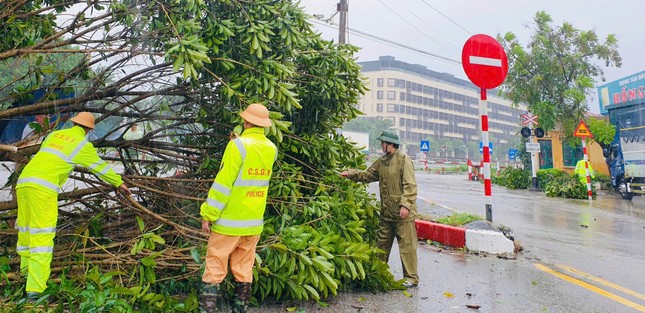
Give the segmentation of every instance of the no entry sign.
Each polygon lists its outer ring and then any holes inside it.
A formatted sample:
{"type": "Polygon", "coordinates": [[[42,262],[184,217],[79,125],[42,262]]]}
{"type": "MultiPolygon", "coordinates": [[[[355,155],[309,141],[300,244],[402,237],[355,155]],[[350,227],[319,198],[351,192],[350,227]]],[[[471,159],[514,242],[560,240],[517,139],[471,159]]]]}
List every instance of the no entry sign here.
{"type": "Polygon", "coordinates": [[[469,79],[477,86],[484,89],[490,89],[498,87],[504,80],[508,72],[508,62],[506,54],[502,46],[493,38],[487,35],[482,34],[478,34],[469,38],[464,45],[462,52],[462,66],[469,79]]]}

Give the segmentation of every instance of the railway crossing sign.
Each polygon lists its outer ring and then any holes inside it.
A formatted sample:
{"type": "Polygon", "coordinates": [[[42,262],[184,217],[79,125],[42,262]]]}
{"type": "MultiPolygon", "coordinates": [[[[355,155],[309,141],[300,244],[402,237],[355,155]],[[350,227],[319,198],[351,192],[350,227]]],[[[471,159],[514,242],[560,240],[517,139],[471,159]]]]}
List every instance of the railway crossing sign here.
{"type": "Polygon", "coordinates": [[[538,115],[521,114],[522,120],[522,124],[527,124],[532,123],[537,126],[538,124],[539,126],[538,119],[538,115]]]}

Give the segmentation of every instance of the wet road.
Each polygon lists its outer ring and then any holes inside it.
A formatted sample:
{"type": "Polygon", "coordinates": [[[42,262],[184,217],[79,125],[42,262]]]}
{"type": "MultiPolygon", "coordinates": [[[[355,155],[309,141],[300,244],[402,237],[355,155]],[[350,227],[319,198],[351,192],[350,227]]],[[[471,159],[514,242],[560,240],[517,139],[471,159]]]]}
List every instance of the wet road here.
{"type": "MultiPolygon", "coordinates": [[[[519,256],[517,263],[527,263],[527,268],[515,274],[518,279],[524,277],[536,280],[536,287],[547,282],[563,288],[563,295],[555,294],[547,298],[545,294],[538,293],[534,300],[554,303],[577,302],[592,310],[556,310],[560,312],[645,312],[645,204],[645,199],[636,197],[633,201],[626,201],[615,195],[601,192],[596,201],[547,198],[543,192],[519,191],[493,186],[493,221],[513,229],[516,237],[525,249],[519,256]],[[586,279],[579,281],[572,280],[582,277],[586,279]],[[589,287],[583,283],[593,283],[589,287]],[[603,296],[599,293],[610,292],[603,296]]],[[[444,205],[457,211],[486,216],[482,183],[467,181],[464,176],[417,173],[420,197],[429,202],[444,205]]]]}
{"type": "MultiPolygon", "coordinates": [[[[634,202],[625,201],[614,195],[602,194],[595,201],[548,198],[541,192],[516,191],[493,186],[493,218],[495,222],[511,227],[525,250],[512,259],[447,250],[423,243],[419,246],[420,285],[406,293],[399,291],[384,293],[342,293],[325,301],[326,305],[321,306],[315,303],[286,303],[252,308],[250,312],[343,312],[585,312],[645,312],[645,223],[645,198],[635,198],[634,202]],[[473,310],[470,306],[480,306],[473,310]]],[[[419,212],[432,216],[444,215],[456,211],[485,216],[483,187],[481,183],[466,180],[465,176],[416,173],[419,187],[419,212]]],[[[402,278],[398,251],[393,252],[389,263],[396,278],[402,278]]],[[[377,185],[371,184],[369,189],[376,193],[377,185]]]]}

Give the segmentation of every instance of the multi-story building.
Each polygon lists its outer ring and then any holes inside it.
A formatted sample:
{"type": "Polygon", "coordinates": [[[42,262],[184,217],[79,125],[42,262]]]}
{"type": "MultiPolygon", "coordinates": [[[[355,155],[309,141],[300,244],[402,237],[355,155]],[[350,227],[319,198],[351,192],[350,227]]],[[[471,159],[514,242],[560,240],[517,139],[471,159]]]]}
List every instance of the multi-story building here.
{"type": "MultiPolygon", "coordinates": [[[[457,78],[450,74],[429,70],[425,66],[397,61],[393,56],[381,56],[378,61],[360,62],[362,73],[368,80],[368,91],[359,102],[358,107],[368,117],[383,117],[391,120],[405,146],[408,154],[414,154],[420,151],[420,141],[430,138],[437,140],[448,138],[459,140],[465,143],[471,141],[480,142],[481,134],[479,105],[480,93],[478,87],[468,81],[457,78]]],[[[490,138],[491,142],[505,146],[511,142],[516,142],[518,138],[520,115],[526,111],[524,107],[512,107],[511,102],[497,96],[497,90],[489,90],[487,94],[489,127],[490,138]]]]}

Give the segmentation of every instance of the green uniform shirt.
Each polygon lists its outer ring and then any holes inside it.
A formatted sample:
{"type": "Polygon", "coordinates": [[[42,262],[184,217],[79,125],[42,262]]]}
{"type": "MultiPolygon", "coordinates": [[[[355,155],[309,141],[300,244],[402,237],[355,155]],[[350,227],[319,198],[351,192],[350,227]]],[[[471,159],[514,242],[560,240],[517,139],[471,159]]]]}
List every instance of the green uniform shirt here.
{"type": "Polygon", "coordinates": [[[377,160],[365,171],[349,170],[348,178],[354,181],[367,183],[377,181],[379,181],[379,187],[381,202],[381,219],[388,221],[409,221],[415,219],[417,212],[416,204],[417,192],[417,184],[415,179],[413,162],[409,156],[397,149],[395,152],[389,155],[385,155],[377,160]],[[400,206],[404,206],[409,209],[410,213],[406,219],[401,219],[400,214],[400,206]]]}

